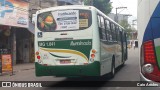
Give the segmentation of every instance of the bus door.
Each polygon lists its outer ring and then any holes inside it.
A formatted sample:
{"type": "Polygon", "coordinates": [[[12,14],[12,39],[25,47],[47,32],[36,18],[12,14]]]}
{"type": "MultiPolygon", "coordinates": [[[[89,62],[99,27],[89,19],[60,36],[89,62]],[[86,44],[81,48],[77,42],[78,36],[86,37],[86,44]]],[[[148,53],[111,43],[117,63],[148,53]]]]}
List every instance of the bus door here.
{"type": "Polygon", "coordinates": [[[120,42],[121,46],[122,58],[122,63],[123,61],[124,56],[123,58],[124,55],[124,51],[123,46],[124,46],[123,43],[123,34],[121,30],[120,32],[120,42]]]}

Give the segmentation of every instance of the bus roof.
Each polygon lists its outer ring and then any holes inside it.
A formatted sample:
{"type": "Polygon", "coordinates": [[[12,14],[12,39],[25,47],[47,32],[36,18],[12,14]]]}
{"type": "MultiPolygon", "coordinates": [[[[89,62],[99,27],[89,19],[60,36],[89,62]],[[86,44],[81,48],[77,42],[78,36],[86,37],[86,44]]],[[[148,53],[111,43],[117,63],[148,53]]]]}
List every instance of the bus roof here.
{"type": "Polygon", "coordinates": [[[67,5],[65,6],[59,6],[53,7],[42,9],[37,11],[37,13],[43,13],[44,12],[54,10],[52,11],[56,10],[69,9],[91,9],[94,7],[92,6],[77,5],[67,5]],[[92,8],[91,8],[91,7],[92,7],[92,8]]]}

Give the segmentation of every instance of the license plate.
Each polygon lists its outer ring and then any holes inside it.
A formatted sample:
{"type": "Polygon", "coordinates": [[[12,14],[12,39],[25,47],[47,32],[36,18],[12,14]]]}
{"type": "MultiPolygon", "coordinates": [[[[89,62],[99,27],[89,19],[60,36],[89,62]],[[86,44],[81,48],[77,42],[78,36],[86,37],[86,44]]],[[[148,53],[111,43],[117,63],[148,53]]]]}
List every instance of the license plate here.
{"type": "Polygon", "coordinates": [[[60,64],[67,64],[71,63],[71,60],[60,60],[60,64]]]}

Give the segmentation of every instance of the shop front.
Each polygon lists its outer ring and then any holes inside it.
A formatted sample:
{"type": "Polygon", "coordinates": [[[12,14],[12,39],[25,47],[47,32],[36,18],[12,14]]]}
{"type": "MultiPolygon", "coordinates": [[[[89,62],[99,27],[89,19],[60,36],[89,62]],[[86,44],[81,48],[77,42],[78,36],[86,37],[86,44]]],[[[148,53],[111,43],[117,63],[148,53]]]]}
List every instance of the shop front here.
{"type": "Polygon", "coordinates": [[[17,64],[22,63],[29,63],[34,62],[34,57],[33,59],[34,55],[34,34],[32,34],[32,33],[27,30],[29,29],[21,28],[17,28],[16,31],[16,53],[17,51],[16,56],[17,58],[16,59],[17,61],[16,62],[17,64]]]}
{"type": "Polygon", "coordinates": [[[9,26],[4,26],[0,25],[0,54],[6,54],[11,53],[11,45],[12,41],[11,43],[12,39],[11,41],[12,37],[11,32],[12,34],[11,27],[9,26]]]}
{"type": "Polygon", "coordinates": [[[12,58],[13,65],[23,63],[27,63],[34,62],[34,57],[33,59],[34,51],[34,34],[32,33],[28,30],[29,26],[29,2],[28,4],[27,0],[1,0],[0,3],[1,4],[0,9],[1,7],[0,16],[0,50],[0,54],[11,54],[12,58]]]}

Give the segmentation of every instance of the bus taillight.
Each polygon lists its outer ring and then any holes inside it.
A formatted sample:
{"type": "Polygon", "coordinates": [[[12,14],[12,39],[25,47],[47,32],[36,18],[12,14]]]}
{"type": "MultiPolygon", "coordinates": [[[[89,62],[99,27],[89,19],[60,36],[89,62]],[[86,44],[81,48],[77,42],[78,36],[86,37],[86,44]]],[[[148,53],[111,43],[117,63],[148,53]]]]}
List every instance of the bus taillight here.
{"type": "Polygon", "coordinates": [[[38,55],[37,58],[39,61],[41,57],[38,55]]]}
{"type": "Polygon", "coordinates": [[[42,59],[41,58],[38,51],[37,50],[36,55],[38,60],[42,59]]]}
{"type": "Polygon", "coordinates": [[[91,58],[94,59],[95,58],[95,54],[91,54],[91,58]]]}
{"type": "Polygon", "coordinates": [[[144,76],[149,79],[155,81],[160,82],[160,72],[158,68],[158,66],[156,62],[156,59],[154,47],[154,42],[152,41],[147,41],[149,42],[145,42],[142,47],[141,50],[141,71],[144,76]]]}

